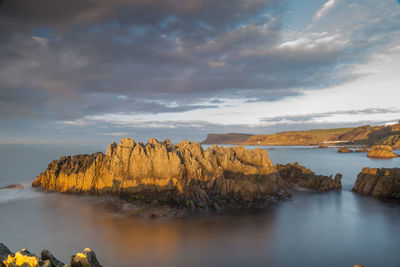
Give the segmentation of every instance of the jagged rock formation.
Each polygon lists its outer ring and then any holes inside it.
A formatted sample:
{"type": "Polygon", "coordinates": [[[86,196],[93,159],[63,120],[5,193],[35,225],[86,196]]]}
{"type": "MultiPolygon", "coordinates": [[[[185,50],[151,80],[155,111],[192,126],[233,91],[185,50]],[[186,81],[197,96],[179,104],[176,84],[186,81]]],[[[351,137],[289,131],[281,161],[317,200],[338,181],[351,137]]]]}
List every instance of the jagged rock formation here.
{"type": "Polygon", "coordinates": [[[150,139],[147,145],[136,143],[130,138],[124,138],[118,145],[114,143],[109,146],[105,155],[101,153],[95,153],[91,155],[80,155],[69,157],[63,157],[50,163],[46,171],[38,176],[32,185],[41,186],[44,190],[74,193],[113,194],[122,196],[128,200],[162,204],[180,208],[205,208],[212,207],[217,209],[221,206],[245,206],[261,204],[269,201],[288,197],[290,194],[285,183],[278,173],[276,168],[269,158],[267,151],[258,149],[248,150],[243,147],[219,147],[215,145],[204,150],[199,143],[184,141],[177,145],[172,145],[168,139],[161,143],[154,139],[150,139]]]}
{"type": "Polygon", "coordinates": [[[34,254],[25,249],[23,249],[13,254],[3,243],[0,243],[0,267],[101,267],[97,259],[95,252],[88,248],[85,249],[81,252],[79,252],[72,256],[70,265],[63,263],[54,257],[50,251],[44,249],[41,253],[41,257],[38,257],[34,254]]]}
{"type": "Polygon", "coordinates": [[[280,175],[287,183],[292,185],[296,185],[300,187],[319,191],[323,191],[340,190],[342,187],[341,181],[342,175],[337,173],[333,179],[332,176],[315,175],[315,173],[305,167],[298,164],[298,161],[293,164],[289,163],[285,165],[278,164],[276,165],[280,175]]]}
{"type": "Polygon", "coordinates": [[[395,199],[400,200],[400,168],[363,168],[362,172],[358,173],[357,179],[353,187],[352,191],[362,194],[382,198],[395,199]]]}
{"type": "Polygon", "coordinates": [[[203,144],[230,144],[234,145],[243,143],[247,141],[253,135],[251,134],[231,133],[227,133],[229,134],[208,134],[205,140],[200,143],[203,144]]]}
{"type": "Polygon", "coordinates": [[[398,157],[398,155],[392,152],[392,148],[389,146],[381,145],[377,145],[371,147],[367,155],[368,157],[375,158],[391,158],[398,157]]]}
{"type": "Polygon", "coordinates": [[[340,147],[337,152],[340,153],[351,153],[354,151],[346,147],[340,147]]]}

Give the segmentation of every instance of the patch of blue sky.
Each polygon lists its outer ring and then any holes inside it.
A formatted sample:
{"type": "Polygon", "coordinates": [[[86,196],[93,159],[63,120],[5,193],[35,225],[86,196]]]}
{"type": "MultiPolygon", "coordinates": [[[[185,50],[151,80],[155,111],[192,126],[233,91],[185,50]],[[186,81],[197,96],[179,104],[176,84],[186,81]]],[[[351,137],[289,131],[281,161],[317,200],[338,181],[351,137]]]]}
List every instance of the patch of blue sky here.
{"type": "Polygon", "coordinates": [[[310,0],[304,1],[296,0],[292,0],[289,4],[288,8],[284,16],[283,22],[283,26],[285,30],[303,30],[312,23],[312,20],[315,14],[328,0],[310,0]]]}
{"type": "Polygon", "coordinates": [[[147,34],[150,30],[150,28],[145,26],[131,26],[130,25],[129,30],[133,35],[138,36],[143,36],[147,34]]]}
{"type": "Polygon", "coordinates": [[[53,32],[53,31],[50,27],[42,26],[41,27],[37,27],[32,29],[31,32],[32,35],[35,36],[47,39],[51,39],[53,32]]]}
{"type": "Polygon", "coordinates": [[[170,27],[170,25],[178,21],[177,17],[172,15],[167,17],[160,23],[160,28],[164,30],[170,27]]]}

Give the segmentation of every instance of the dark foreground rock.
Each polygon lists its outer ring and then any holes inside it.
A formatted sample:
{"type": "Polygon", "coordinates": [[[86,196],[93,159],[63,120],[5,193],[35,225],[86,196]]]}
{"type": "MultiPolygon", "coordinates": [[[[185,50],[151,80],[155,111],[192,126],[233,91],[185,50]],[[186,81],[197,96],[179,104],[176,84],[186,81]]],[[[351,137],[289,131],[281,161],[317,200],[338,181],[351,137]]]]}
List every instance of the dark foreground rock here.
{"type": "Polygon", "coordinates": [[[12,185],[8,185],[0,188],[1,189],[22,189],[23,187],[22,185],[18,184],[10,184],[12,185]]]}
{"type": "Polygon", "coordinates": [[[394,158],[400,156],[394,153],[393,154],[392,147],[385,145],[376,145],[371,147],[367,155],[368,157],[375,158],[394,158]]]}
{"type": "Polygon", "coordinates": [[[339,190],[342,188],[341,180],[343,175],[337,173],[333,179],[332,176],[317,175],[309,169],[305,167],[298,164],[298,161],[293,164],[289,163],[285,165],[277,164],[277,168],[281,177],[290,185],[296,185],[300,187],[319,191],[324,192],[324,191],[339,190]]]}
{"type": "Polygon", "coordinates": [[[23,249],[13,254],[3,243],[0,243],[0,267],[101,267],[97,259],[95,252],[88,248],[85,249],[81,252],[75,254],[71,257],[71,261],[70,265],[63,263],[57,259],[47,250],[43,250],[41,253],[41,257],[38,257],[34,254],[25,249],[23,249]]]}
{"type": "Polygon", "coordinates": [[[358,174],[357,179],[353,187],[352,191],[358,193],[375,197],[400,200],[400,168],[363,168],[363,170],[358,174]]]}

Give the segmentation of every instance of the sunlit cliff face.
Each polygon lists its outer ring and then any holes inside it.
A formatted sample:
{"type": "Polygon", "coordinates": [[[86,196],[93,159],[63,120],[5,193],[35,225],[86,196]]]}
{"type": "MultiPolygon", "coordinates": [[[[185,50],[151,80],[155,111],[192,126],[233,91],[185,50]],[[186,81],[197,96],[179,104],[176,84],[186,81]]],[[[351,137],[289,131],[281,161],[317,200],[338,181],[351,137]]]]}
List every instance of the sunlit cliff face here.
{"type": "Polygon", "coordinates": [[[108,142],[123,136],[135,136],[145,141],[152,135],[162,139],[169,137],[175,142],[184,138],[200,140],[209,132],[233,132],[270,133],[275,131],[385,123],[398,120],[400,113],[398,99],[400,44],[398,32],[400,25],[400,6],[395,0],[373,1],[314,0],[305,5],[298,1],[256,0],[211,1],[207,0],[141,1],[110,0],[104,1],[80,0],[72,4],[45,0],[35,6],[28,0],[17,1],[3,0],[0,4],[0,68],[0,142],[108,142]]]}

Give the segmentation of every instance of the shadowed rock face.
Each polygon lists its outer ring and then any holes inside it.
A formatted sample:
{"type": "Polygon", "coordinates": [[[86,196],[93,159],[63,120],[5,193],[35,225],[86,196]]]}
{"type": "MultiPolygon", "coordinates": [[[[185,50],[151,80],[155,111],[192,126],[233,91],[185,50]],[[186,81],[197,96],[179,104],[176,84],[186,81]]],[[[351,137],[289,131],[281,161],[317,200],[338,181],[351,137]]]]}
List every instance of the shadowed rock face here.
{"type": "Polygon", "coordinates": [[[205,208],[210,207],[218,208],[222,205],[247,206],[253,204],[260,204],[278,198],[284,198],[290,195],[285,183],[278,173],[276,168],[270,160],[267,151],[258,149],[248,150],[243,147],[219,147],[215,145],[204,151],[200,144],[184,141],[177,145],[173,145],[167,140],[160,142],[154,139],[150,139],[147,145],[136,143],[130,138],[124,138],[118,145],[114,143],[109,146],[105,155],[101,153],[95,153],[91,155],[80,155],[69,157],[63,157],[50,163],[47,169],[36,178],[32,185],[41,186],[44,190],[74,193],[115,194],[125,197],[130,200],[136,200],[148,203],[155,203],[166,204],[176,207],[205,208]]]}
{"type": "Polygon", "coordinates": [[[391,158],[398,157],[398,155],[392,152],[392,148],[390,146],[382,145],[375,145],[377,146],[372,146],[369,151],[367,156],[373,158],[391,158]]]}
{"type": "Polygon", "coordinates": [[[342,187],[341,181],[342,175],[337,173],[333,179],[332,176],[315,175],[315,173],[305,167],[298,164],[298,161],[293,164],[289,163],[285,165],[277,164],[277,168],[281,177],[290,185],[296,185],[300,187],[319,191],[323,191],[340,190],[342,187]]]}
{"type": "Polygon", "coordinates": [[[362,172],[358,173],[357,179],[352,190],[353,191],[361,194],[368,195],[376,197],[383,198],[395,199],[400,200],[400,168],[363,168],[362,172]]]}

